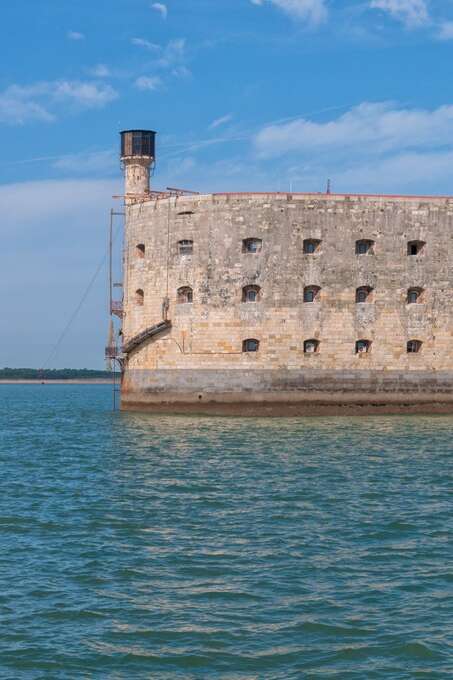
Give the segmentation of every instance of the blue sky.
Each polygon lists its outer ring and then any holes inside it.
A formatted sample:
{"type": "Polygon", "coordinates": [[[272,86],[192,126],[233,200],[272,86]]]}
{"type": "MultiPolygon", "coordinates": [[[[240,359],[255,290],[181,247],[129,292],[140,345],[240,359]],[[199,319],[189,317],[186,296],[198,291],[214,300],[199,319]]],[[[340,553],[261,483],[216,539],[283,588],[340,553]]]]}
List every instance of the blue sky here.
{"type": "MultiPolygon", "coordinates": [[[[113,194],[122,191],[118,157],[118,130],[139,126],[158,130],[158,158],[154,187],[181,186],[205,192],[223,190],[323,190],[329,177],[335,191],[386,193],[453,193],[453,98],[450,93],[453,65],[453,0],[170,0],[161,3],[150,0],[35,0],[17,0],[2,7],[0,95],[0,193],[2,249],[0,292],[4,305],[0,365],[42,367],[104,254],[108,216],[113,194]]],[[[51,366],[100,367],[107,328],[105,274],[101,274],[60,349],[52,359],[51,366]]]]}

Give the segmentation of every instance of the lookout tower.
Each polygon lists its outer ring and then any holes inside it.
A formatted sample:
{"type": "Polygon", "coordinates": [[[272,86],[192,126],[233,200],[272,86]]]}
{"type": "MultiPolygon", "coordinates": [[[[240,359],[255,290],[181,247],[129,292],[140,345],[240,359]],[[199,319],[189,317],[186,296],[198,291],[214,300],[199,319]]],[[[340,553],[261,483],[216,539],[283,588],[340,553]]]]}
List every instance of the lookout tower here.
{"type": "Polygon", "coordinates": [[[125,176],[125,194],[132,197],[145,194],[150,191],[150,177],[155,164],[155,142],[156,132],[148,130],[129,130],[120,132],[121,138],[121,161],[124,168],[125,176]]]}

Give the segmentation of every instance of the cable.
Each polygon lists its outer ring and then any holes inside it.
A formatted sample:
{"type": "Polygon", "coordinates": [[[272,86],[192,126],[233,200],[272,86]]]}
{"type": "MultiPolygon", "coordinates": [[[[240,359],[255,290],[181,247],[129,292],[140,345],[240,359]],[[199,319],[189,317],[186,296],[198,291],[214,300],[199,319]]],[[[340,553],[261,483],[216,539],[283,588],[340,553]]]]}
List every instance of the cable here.
{"type": "MultiPolygon", "coordinates": [[[[41,370],[45,370],[49,368],[49,365],[56,355],[62,343],[81,309],[106,262],[109,253],[106,251],[103,256],[92,277],[90,280],[88,285],[84,292],[80,301],[57,340],[57,341],[43,365],[41,370]]],[[[113,239],[115,241],[117,235],[120,227],[118,226],[113,239]]]]}

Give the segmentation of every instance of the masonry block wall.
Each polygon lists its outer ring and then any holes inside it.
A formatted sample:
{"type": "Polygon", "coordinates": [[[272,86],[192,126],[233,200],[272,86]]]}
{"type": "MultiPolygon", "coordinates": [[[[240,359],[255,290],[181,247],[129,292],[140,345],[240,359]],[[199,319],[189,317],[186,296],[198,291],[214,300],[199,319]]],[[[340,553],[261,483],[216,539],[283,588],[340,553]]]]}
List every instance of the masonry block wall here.
{"type": "Polygon", "coordinates": [[[369,399],[398,400],[397,394],[447,400],[453,383],[453,348],[453,199],[442,198],[289,194],[217,194],[163,198],[127,205],[124,260],[124,342],[168,316],[172,329],[140,346],[128,356],[123,381],[123,408],[169,403],[295,402],[324,397],[341,402],[349,392],[359,401],[369,399]],[[256,253],[243,250],[245,239],[260,239],[261,247],[256,253]],[[256,301],[244,301],[243,288],[252,285],[258,292],[256,301]],[[245,352],[243,344],[246,339],[259,340],[258,352],[245,352]],[[189,301],[180,295],[182,289],[193,291],[189,301]],[[311,240],[315,245],[313,253],[303,245],[311,240]],[[313,302],[306,293],[310,288],[316,292],[313,302]],[[366,299],[358,297],[357,289],[365,289],[366,299]],[[192,251],[182,243],[192,241],[192,251]],[[308,340],[318,341],[307,347],[308,340]]]}

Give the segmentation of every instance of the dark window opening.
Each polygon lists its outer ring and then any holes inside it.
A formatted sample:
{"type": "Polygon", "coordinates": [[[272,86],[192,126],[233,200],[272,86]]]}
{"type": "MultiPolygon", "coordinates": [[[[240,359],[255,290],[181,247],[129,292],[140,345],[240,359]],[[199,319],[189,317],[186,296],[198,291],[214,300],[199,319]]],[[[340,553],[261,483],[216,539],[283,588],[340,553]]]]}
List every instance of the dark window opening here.
{"type": "Polygon", "coordinates": [[[319,341],[315,339],[309,339],[304,341],[304,353],[309,353],[307,354],[316,353],[319,351],[319,341]]]}
{"type": "Polygon", "coordinates": [[[261,290],[259,286],[250,285],[246,286],[242,289],[242,301],[248,303],[254,303],[258,301],[260,296],[260,290],[261,290]]]}
{"type": "Polygon", "coordinates": [[[192,255],[193,253],[193,241],[191,240],[181,240],[178,244],[179,250],[179,254],[182,255],[192,255]]]}
{"type": "Polygon", "coordinates": [[[415,256],[419,255],[422,251],[425,244],[425,242],[421,241],[409,241],[407,247],[407,254],[410,256],[415,256]]]}
{"type": "Polygon", "coordinates": [[[144,304],[144,291],[141,289],[137,289],[135,293],[135,299],[136,305],[141,306],[145,305],[144,304]]]}
{"type": "Polygon", "coordinates": [[[315,302],[318,298],[319,297],[320,287],[316,286],[308,286],[304,288],[304,296],[303,298],[305,303],[311,303],[315,302]]]}
{"type": "Polygon", "coordinates": [[[243,240],[242,252],[247,253],[252,253],[252,254],[260,252],[262,248],[262,240],[257,238],[248,238],[243,240]]]}
{"type": "Polygon", "coordinates": [[[359,255],[374,254],[373,250],[374,246],[374,241],[366,239],[356,241],[356,254],[359,255]]]}
{"type": "Polygon", "coordinates": [[[314,254],[319,248],[321,241],[316,239],[305,239],[303,243],[303,250],[304,254],[314,254]]]}
{"type": "Polygon", "coordinates": [[[367,353],[370,351],[371,345],[371,341],[362,339],[357,341],[355,346],[355,350],[356,354],[362,354],[367,353]]]}
{"type": "Polygon", "coordinates": [[[137,244],[136,249],[136,254],[138,258],[144,258],[145,254],[145,245],[143,244],[137,244]]]}
{"type": "Polygon", "coordinates": [[[420,303],[423,301],[422,296],[423,291],[419,288],[410,288],[412,289],[408,289],[407,296],[407,304],[413,304],[420,303]]]}
{"type": "Polygon", "coordinates": [[[194,213],[194,211],[193,211],[187,210],[189,211],[182,211],[177,213],[179,217],[180,216],[186,216],[193,215],[194,213]]]}
{"type": "Polygon", "coordinates": [[[247,339],[243,341],[243,352],[257,352],[259,348],[259,341],[255,339],[247,339]]]}
{"type": "Polygon", "coordinates": [[[371,302],[372,300],[372,288],[366,286],[362,286],[356,289],[356,303],[362,303],[371,302]]]}
{"type": "Polygon", "coordinates": [[[421,350],[422,344],[422,342],[418,340],[411,340],[407,342],[407,353],[417,353],[421,350]]]}
{"type": "Polygon", "coordinates": [[[179,288],[177,292],[177,300],[179,304],[189,304],[193,302],[193,291],[191,287],[185,286],[180,288],[179,288]]]}

